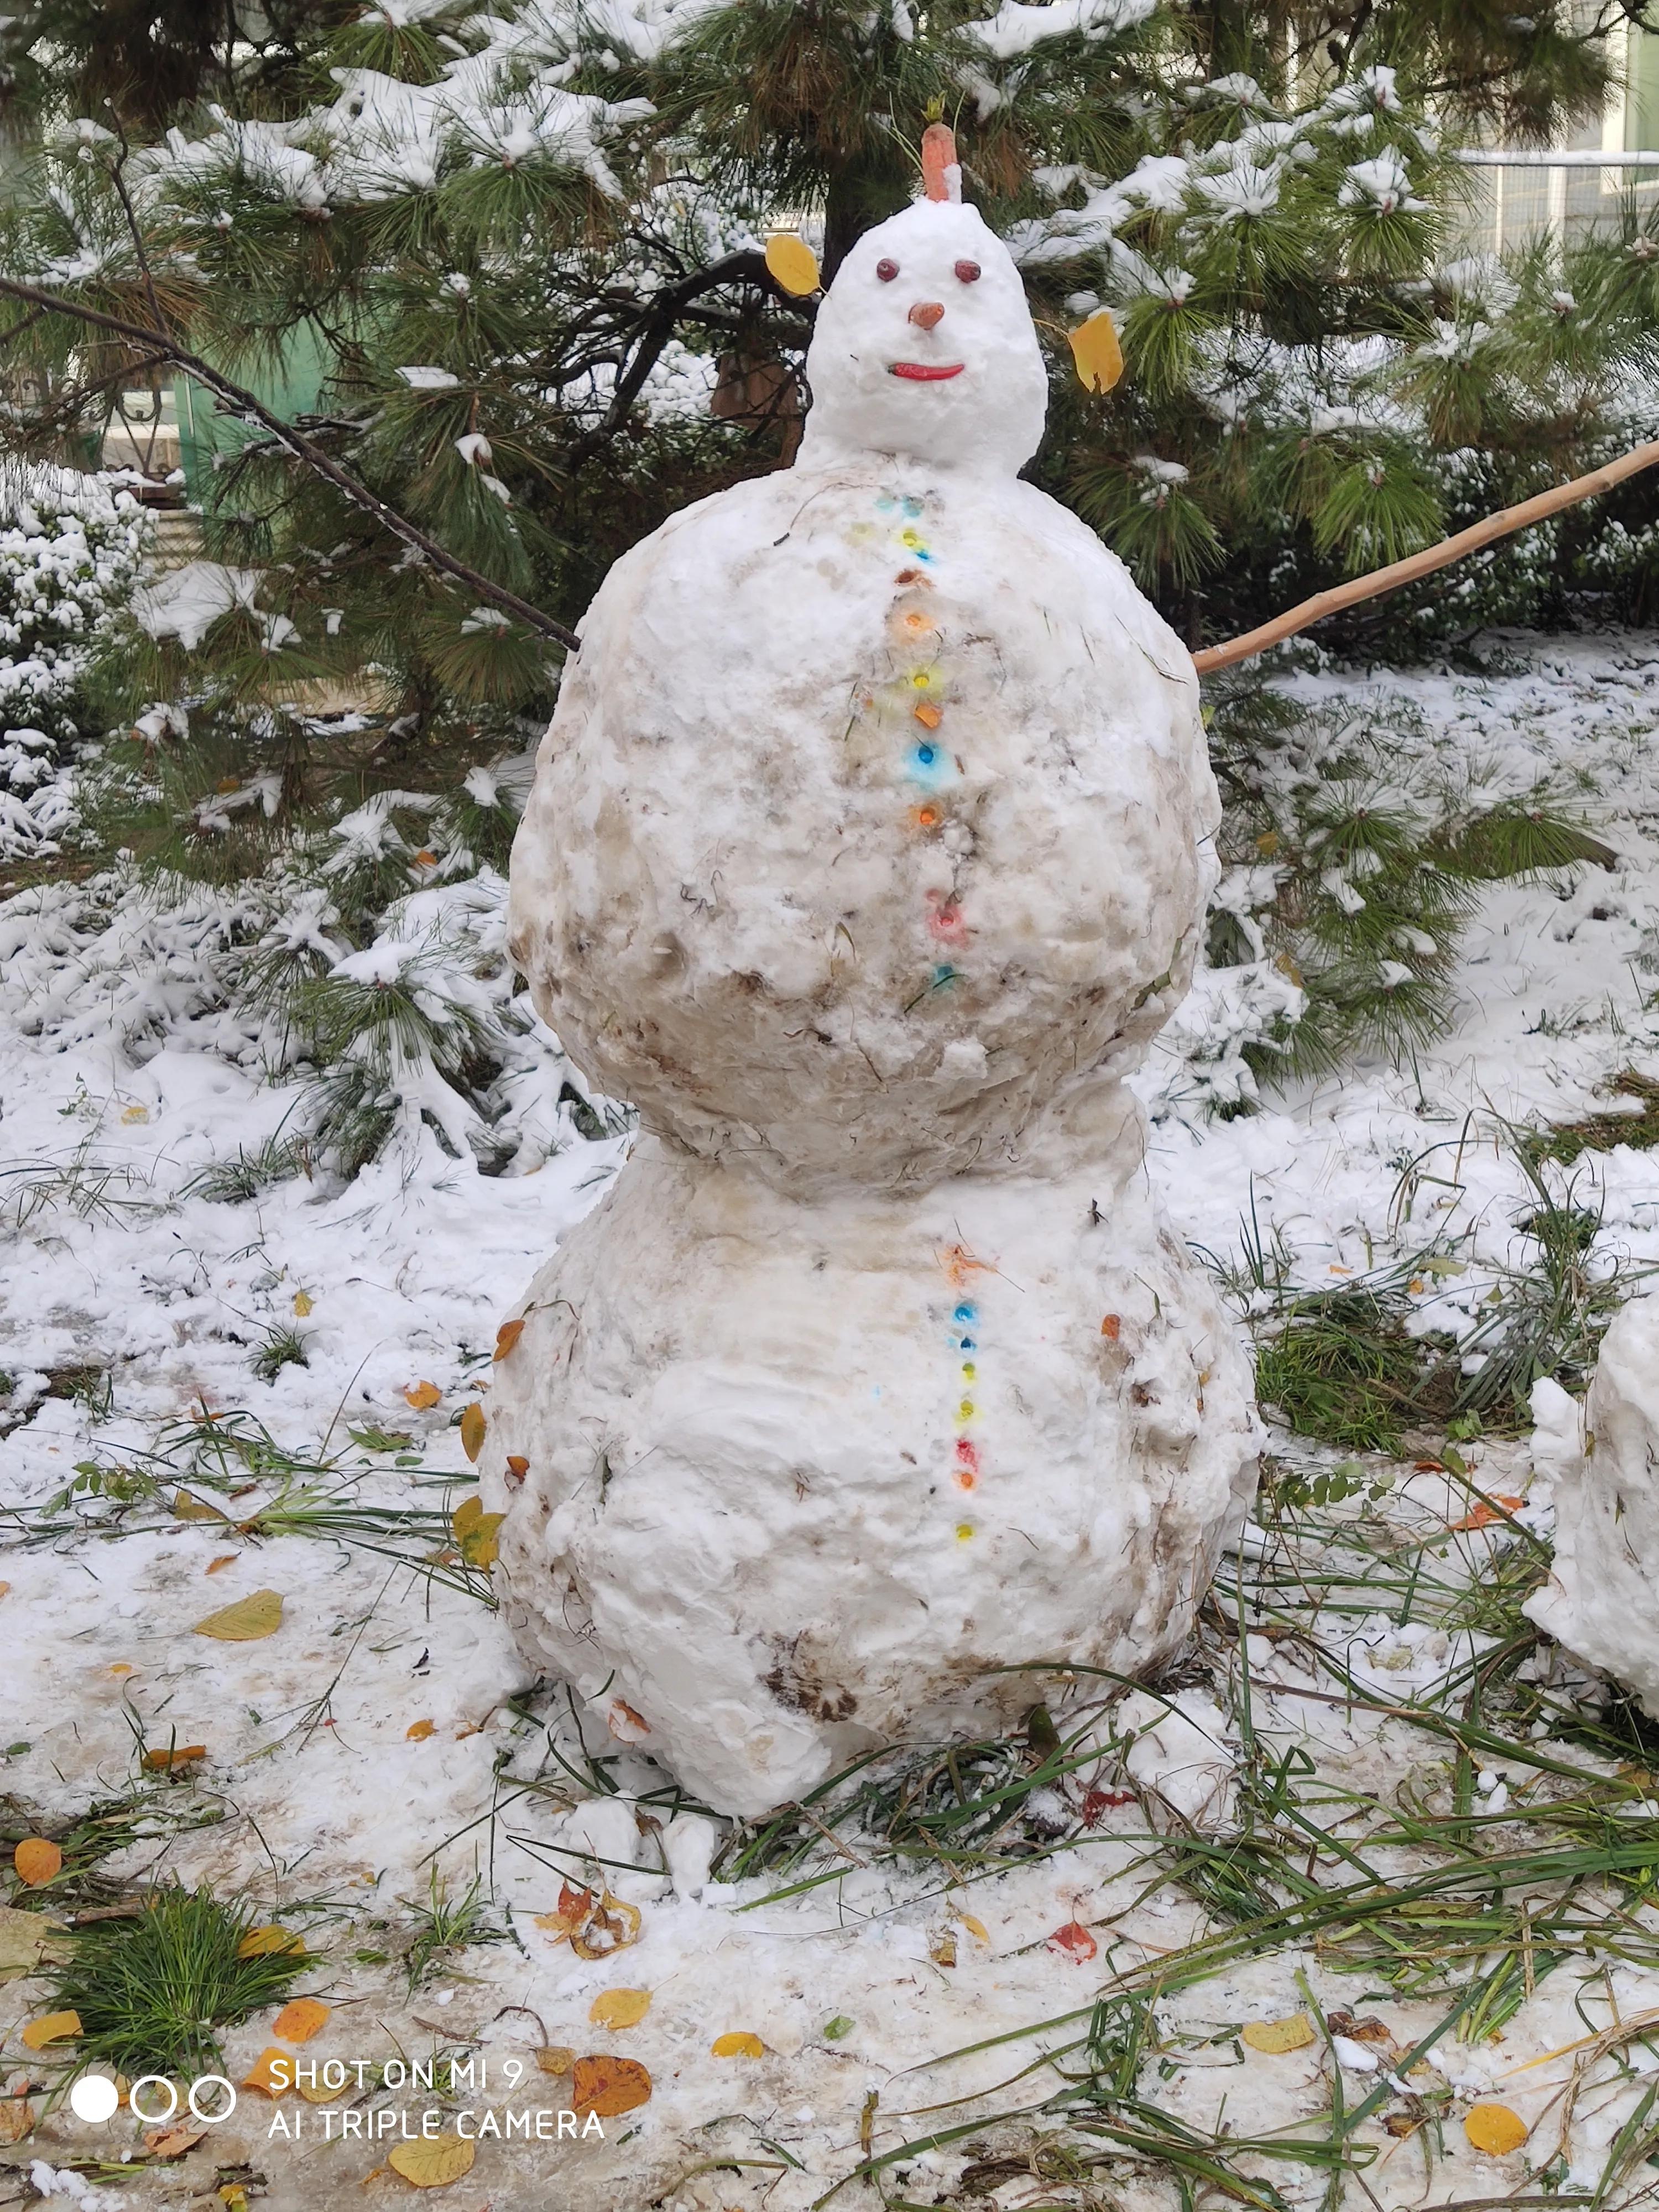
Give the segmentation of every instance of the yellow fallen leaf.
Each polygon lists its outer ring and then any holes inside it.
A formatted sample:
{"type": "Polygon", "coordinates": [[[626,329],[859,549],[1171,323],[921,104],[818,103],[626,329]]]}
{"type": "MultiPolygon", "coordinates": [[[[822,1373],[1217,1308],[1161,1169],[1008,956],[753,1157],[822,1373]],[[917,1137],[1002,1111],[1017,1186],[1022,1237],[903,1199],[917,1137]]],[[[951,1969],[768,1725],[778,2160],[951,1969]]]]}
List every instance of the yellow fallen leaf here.
{"type": "Polygon", "coordinates": [[[769,272],[783,290],[796,297],[808,297],[821,288],[821,274],[817,260],[811,247],[796,234],[778,231],[767,238],[764,258],[769,272]]]}
{"type": "Polygon", "coordinates": [[[422,1381],[411,1387],[405,1389],[403,1394],[407,1402],[416,1410],[428,1410],[439,1403],[442,1395],[440,1389],[429,1381],[422,1381]]]}
{"type": "Polygon", "coordinates": [[[972,1935],[981,1942],[988,1943],[990,1940],[988,1932],[983,1923],[976,1916],[960,1911],[956,1916],[960,1923],[972,1935]]]}
{"type": "Polygon", "coordinates": [[[1252,2050],[1272,2055],[1283,2055],[1309,2046],[1316,2040],[1313,2027],[1305,2015],[1300,2013],[1283,2018],[1248,2023],[1242,2029],[1241,2040],[1252,2050]]]}
{"type": "Polygon", "coordinates": [[[44,1838],[30,1837],[19,1841],[14,1852],[14,1865],[19,1880],[30,1888],[42,1887],[52,1881],[63,1868],[63,1853],[56,1843],[44,1838]]]}
{"type": "Polygon", "coordinates": [[[0,1905],[0,1984],[35,1971],[42,1963],[59,1961],[64,1954],[62,1945],[55,1940],[65,1933],[63,1923],[38,1911],[27,1911],[0,1905]]]}
{"type": "Polygon", "coordinates": [[[576,2059],[574,2050],[566,2046],[543,2046],[535,2051],[538,2066],[543,2072],[556,2078],[572,2074],[576,2059]]]}
{"type": "Polygon", "coordinates": [[[275,1923],[256,1927],[243,1936],[239,1944],[236,1955],[240,1959],[290,1954],[303,1956],[306,1949],[301,1936],[275,1923]]]}
{"type": "Polygon", "coordinates": [[[459,1425],[461,1443],[469,1462],[476,1462],[483,1448],[487,1432],[487,1422],[481,1404],[475,1401],[464,1409],[459,1425]]]}
{"type": "Polygon", "coordinates": [[[598,1907],[593,1893],[586,1888],[574,1887],[567,1880],[562,1884],[557,1911],[534,1915],[534,1925],[562,1942],[567,1940],[592,1917],[598,1907]]]}
{"type": "Polygon", "coordinates": [[[245,2188],[239,2183],[228,2183],[221,2185],[215,2193],[224,2208],[224,2212],[249,2212],[248,2200],[245,2188]]]}
{"type": "Polygon", "coordinates": [[[485,1514],[477,1494],[472,1493],[452,1515],[452,1533],[465,1562],[485,1569],[495,1563],[499,1550],[498,1532],[506,1516],[499,1513],[485,1514]]]}
{"type": "Polygon", "coordinates": [[[319,2078],[314,2081],[303,2077],[295,2083],[301,2095],[306,2102],[314,2105],[328,2104],[337,2100],[356,2087],[352,2071],[343,2068],[343,2078],[337,2084],[330,2085],[324,2077],[326,2066],[319,2064],[317,2069],[319,2078]]]}
{"type": "Polygon", "coordinates": [[[221,1571],[228,1566],[235,1563],[240,1554],[233,1553],[216,1556],[209,1564],[204,1571],[206,1574],[212,1575],[221,1571]]]}
{"type": "Polygon", "coordinates": [[[107,1670],[112,1676],[119,1678],[130,1675],[137,1670],[130,1662],[113,1662],[107,1670]]]}
{"type": "Polygon", "coordinates": [[[1087,390],[1103,393],[1110,390],[1121,378],[1124,368],[1122,353],[1110,311],[1099,309],[1068,335],[1078,374],[1087,390]]]}
{"type": "Polygon", "coordinates": [[[480,1527],[469,1537],[462,1547],[463,1555],[467,1564],[483,1569],[493,1567],[499,1556],[499,1527],[506,1516],[500,1514],[484,1516],[480,1527]]]}
{"type": "Polygon", "coordinates": [[[144,2148],[153,2157],[165,2160],[179,2158],[206,2137],[206,2127],[173,2124],[156,2126],[145,2131],[143,2139],[144,2148]]]}
{"type": "Polygon", "coordinates": [[[184,1767],[207,1758],[207,1747],[204,1745],[187,1745],[145,1751],[141,1764],[146,1771],[165,1771],[184,1767]]]}
{"type": "Polygon", "coordinates": [[[601,1991],[593,2000],[589,2016],[594,2023],[615,2030],[635,2027],[645,2017],[652,2004],[652,1992],[639,1989],[617,1988],[601,1991]]]}
{"type": "Polygon", "coordinates": [[[79,2014],[73,2010],[64,2010],[40,2016],[27,2024],[21,2031],[21,2040],[27,2048],[38,2051],[58,2042],[79,2037],[82,2030],[79,2014]]]}
{"type": "Polygon", "coordinates": [[[282,1626],[283,1602],[281,1594],[264,1589],[210,1615],[195,1625],[194,1633],[218,1640],[239,1642],[261,1640],[275,1633],[282,1626]]]}
{"type": "Polygon", "coordinates": [[[734,2057],[758,2057],[765,2056],[765,2046],[759,2037],[749,2032],[735,2031],[724,2033],[716,2038],[711,2047],[711,2055],[722,2058],[734,2057]]]}
{"type": "Polygon", "coordinates": [[[185,1490],[181,1489],[176,1492],[172,1509],[173,1517],[179,1520],[228,1522],[228,1516],[221,1510],[185,1490]]]}
{"type": "Polygon", "coordinates": [[[521,1316],[503,1323],[498,1331],[492,1362],[498,1362],[507,1358],[516,1346],[525,1329],[527,1316],[521,1316]]]}
{"type": "Polygon", "coordinates": [[[406,1731],[406,1741],[424,1741],[428,1739],[435,1733],[435,1723],[430,1718],[421,1718],[410,1724],[406,1731]]]}
{"type": "Polygon", "coordinates": [[[121,1119],[124,1124],[148,1123],[149,1117],[149,1109],[142,1104],[132,1104],[123,1110],[121,1119]]]}
{"type": "Polygon", "coordinates": [[[600,2117],[617,2117],[647,2102],[653,2088],[647,2069],[634,2060],[605,2055],[591,2055],[576,2058],[572,2069],[571,2105],[578,2114],[595,2113],[600,2117]]]}
{"type": "Polygon", "coordinates": [[[0,1581],[0,1598],[3,1598],[9,1594],[11,1587],[9,1582],[0,1581]]]}
{"type": "Polygon", "coordinates": [[[304,1318],[308,1316],[313,1310],[313,1301],[305,1291],[301,1290],[295,1294],[292,1303],[292,1310],[297,1317],[304,1318]]]}
{"type": "Polygon", "coordinates": [[[1488,2155],[1501,2156],[1513,2152],[1525,2144],[1531,2130],[1512,2109],[1499,2104],[1478,2104],[1471,2108],[1464,2122],[1466,2136],[1474,2148],[1488,2155]]]}
{"type": "Polygon", "coordinates": [[[271,2033],[278,2040],[290,2044],[301,2044],[308,2040],[319,2032],[331,2016],[331,2008],[316,1998],[301,1997],[290,2001],[281,2008],[272,2024],[271,2033]]]}
{"type": "Polygon", "coordinates": [[[34,2128],[35,2118],[33,2107],[25,2097],[0,2098],[0,2145],[10,2146],[26,2139],[34,2128]]]}
{"type": "Polygon", "coordinates": [[[387,2164],[416,2188],[443,2188],[463,2178],[473,2166],[476,2152],[474,2141],[452,2134],[398,2142],[388,2154],[387,2164]]]}
{"type": "Polygon", "coordinates": [[[573,1928],[568,1939],[574,1954],[586,1960],[601,1959],[640,1940],[643,1916],[639,1908],[606,1891],[581,1923],[573,1928]]]}
{"type": "MultiPolygon", "coordinates": [[[[273,2045],[264,2049],[244,2078],[241,2086],[258,2090],[274,2100],[289,2092],[293,2087],[296,2063],[290,2054],[273,2045]]],[[[239,1950],[239,1956],[246,1954],[239,1950]]]]}

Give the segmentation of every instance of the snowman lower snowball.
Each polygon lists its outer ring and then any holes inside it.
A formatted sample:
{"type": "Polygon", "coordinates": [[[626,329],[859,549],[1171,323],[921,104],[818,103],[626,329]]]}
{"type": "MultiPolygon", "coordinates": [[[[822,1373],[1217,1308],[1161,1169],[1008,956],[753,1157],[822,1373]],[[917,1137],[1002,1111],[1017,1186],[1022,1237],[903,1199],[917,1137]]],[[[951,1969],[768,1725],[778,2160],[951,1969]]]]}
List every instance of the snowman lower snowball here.
{"type": "Polygon", "coordinates": [[[797,1796],[867,1747],[995,1723],[1034,1702],[1042,1668],[1140,1671],[1179,1644],[1254,1488],[1257,1440],[1248,1362],[1202,1274],[1165,1225],[1144,1172],[1145,1122],[1123,1081],[1187,989],[1214,868],[1209,842],[1218,816],[1189,658],[1091,532],[1017,476],[1041,437],[1047,381],[1019,276],[1001,242],[960,199],[948,135],[935,125],[923,148],[930,195],[858,241],[821,305],[806,368],[813,401],[796,465],[684,510],[615,565],[585,619],[514,853],[509,942],[540,1009],[591,1080],[639,1103],[643,1132],[611,1192],[537,1278],[492,1385],[483,1502],[503,1513],[496,1577],[520,1645],[717,1810],[748,1816],[797,1796]]]}

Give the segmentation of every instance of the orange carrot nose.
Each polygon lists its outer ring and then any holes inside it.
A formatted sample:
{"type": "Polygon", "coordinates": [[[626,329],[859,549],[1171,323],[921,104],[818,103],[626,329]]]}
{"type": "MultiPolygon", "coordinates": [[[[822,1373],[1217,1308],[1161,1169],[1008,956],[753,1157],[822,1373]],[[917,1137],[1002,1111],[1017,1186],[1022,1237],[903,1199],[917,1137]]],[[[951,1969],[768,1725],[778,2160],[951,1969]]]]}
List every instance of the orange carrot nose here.
{"type": "Polygon", "coordinates": [[[935,301],[923,301],[914,304],[908,313],[908,321],[927,331],[932,331],[942,319],[945,311],[942,304],[935,301]]]}

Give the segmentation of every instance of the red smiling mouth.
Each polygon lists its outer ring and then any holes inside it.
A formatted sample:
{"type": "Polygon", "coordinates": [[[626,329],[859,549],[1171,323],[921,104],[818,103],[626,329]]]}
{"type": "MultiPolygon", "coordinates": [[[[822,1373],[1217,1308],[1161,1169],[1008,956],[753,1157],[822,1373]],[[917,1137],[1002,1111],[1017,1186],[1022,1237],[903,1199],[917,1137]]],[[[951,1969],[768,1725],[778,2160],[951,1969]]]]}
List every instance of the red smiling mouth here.
{"type": "Polygon", "coordinates": [[[901,361],[891,364],[890,374],[909,380],[926,381],[945,380],[963,373],[963,364],[927,364],[901,361]]]}

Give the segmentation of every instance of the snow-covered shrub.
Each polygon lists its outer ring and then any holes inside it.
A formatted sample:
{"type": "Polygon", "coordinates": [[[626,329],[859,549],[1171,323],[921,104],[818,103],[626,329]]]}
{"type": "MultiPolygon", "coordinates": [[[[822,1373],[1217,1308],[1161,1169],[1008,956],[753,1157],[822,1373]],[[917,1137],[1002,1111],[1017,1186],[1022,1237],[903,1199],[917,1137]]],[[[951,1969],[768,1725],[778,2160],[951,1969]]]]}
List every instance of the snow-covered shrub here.
{"type": "Polygon", "coordinates": [[[143,511],[130,493],[72,471],[42,470],[0,474],[0,857],[53,851],[76,817],[66,768],[76,744],[100,733],[82,686],[91,655],[134,586],[149,529],[143,511]]]}
{"type": "Polygon", "coordinates": [[[1230,869],[1212,902],[1212,915],[1230,915],[1239,922],[1255,956],[1217,967],[1200,958],[1189,993],[1156,1041],[1145,1069],[1133,1081],[1154,1120],[1173,1115],[1190,1121],[1230,1117],[1254,1108],[1261,1098],[1261,1069],[1289,1059],[1296,1026],[1306,1011],[1307,995],[1286,955],[1268,953],[1264,932],[1250,908],[1230,904],[1255,877],[1255,871],[1230,869]]]}
{"type": "Polygon", "coordinates": [[[1456,953],[1484,885],[1505,879],[1548,879],[1612,855],[1547,790],[1483,787],[1443,757],[1433,731],[1396,696],[1363,696],[1340,708],[1304,706],[1290,693],[1249,675],[1217,687],[1209,736],[1226,811],[1218,842],[1224,862],[1192,994],[1164,1031],[1137,1086],[1153,1115],[1197,1119],[1251,1111],[1264,1088],[1288,1075],[1330,1070],[1367,1051],[1401,1060],[1449,1025],[1456,953]]]}
{"type": "MultiPolygon", "coordinates": [[[[301,1091],[262,1182],[319,1170],[348,1176],[389,1148],[411,1148],[429,1130],[446,1151],[491,1173],[527,1173],[572,1140],[609,1133],[623,1125],[621,1109],[587,1098],[506,957],[506,857],[531,767],[522,754],[471,767],[447,791],[382,790],[349,810],[325,804],[285,850],[240,879],[203,880],[125,856],[86,884],[43,886],[0,905],[0,1006],[26,1031],[64,1042],[113,1036],[135,1065],[168,1046],[212,1053],[301,1091]]],[[[187,717],[175,708],[153,711],[138,742],[151,755],[187,744],[187,717]]],[[[101,772],[105,816],[112,795],[142,805],[143,782],[116,744],[101,772]]],[[[203,820],[202,838],[228,835],[240,790],[206,795],[199,810],[230,807],[223,831],[203,820]]],[[[249,1179],[258,1163],[226,1163],[226,1191],[249,1179]]]]}

